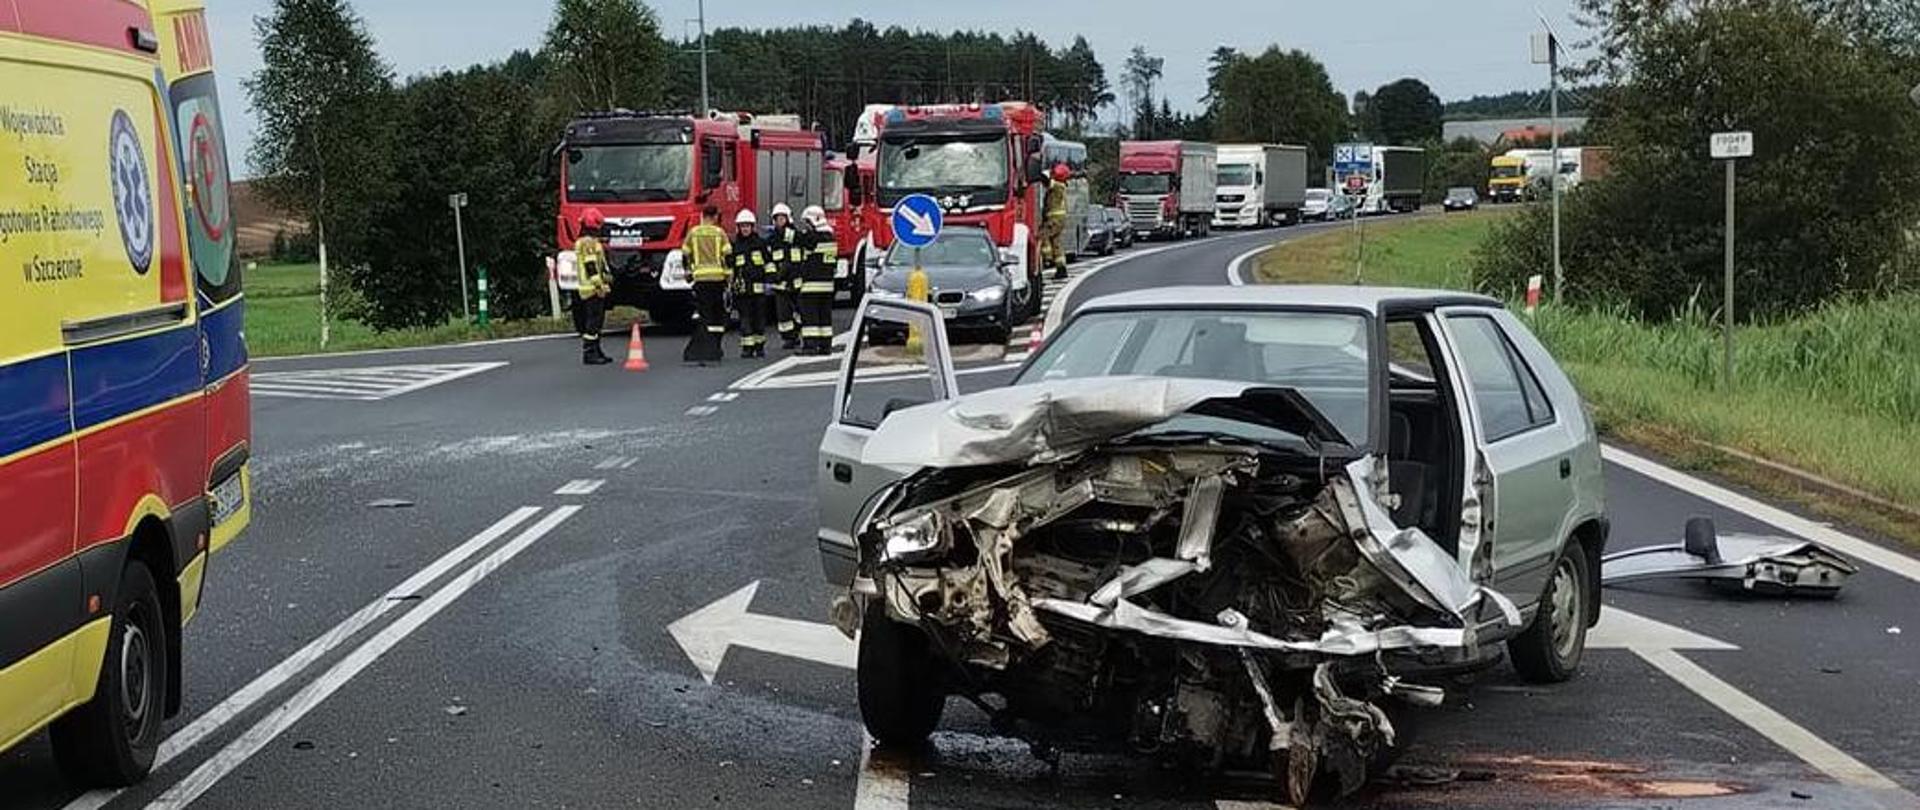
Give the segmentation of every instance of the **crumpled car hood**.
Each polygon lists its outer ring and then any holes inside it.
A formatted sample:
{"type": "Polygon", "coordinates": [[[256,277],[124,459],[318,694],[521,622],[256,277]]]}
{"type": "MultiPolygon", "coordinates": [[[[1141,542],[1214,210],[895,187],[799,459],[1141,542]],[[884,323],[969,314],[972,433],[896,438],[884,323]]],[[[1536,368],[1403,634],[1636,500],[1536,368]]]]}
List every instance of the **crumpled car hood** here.
{"type": "Polygon", "coordinates": [[[1255,383],[1140,376],[1118,376],[1049,381],[995,389],[894,412],[882,423],[863,448],[862,463],[900,467],[945,468],[1020,462],[1040,464],[1058,460],[1096,444],[1164,422],[1183,413],[1221,410],[1230,418],[1256,417],[1262,424],[1324,441],[1345,441],[1296,391],[1255,383]],[[1229,401],[1258,396],[1257,408],[1235,408],[1226,414],[1229,401]]]}

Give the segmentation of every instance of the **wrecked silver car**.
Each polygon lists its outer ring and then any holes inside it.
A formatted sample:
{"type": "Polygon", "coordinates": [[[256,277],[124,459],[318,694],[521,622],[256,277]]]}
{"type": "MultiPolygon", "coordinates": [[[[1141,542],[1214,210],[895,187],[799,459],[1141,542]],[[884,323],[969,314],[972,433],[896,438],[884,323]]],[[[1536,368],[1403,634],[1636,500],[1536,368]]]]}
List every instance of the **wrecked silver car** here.
{"type": "Polygon", "coordinates": [[[1107,298],[1086,305],[1007,387],[960,396],[937,312],[909,301],[864,304],[857,329],[877,320],[920,332],[925,355],[877,359],[862,340],[850,347],[822,452],[821,546],[830,577],[847,589],[835,619],[859,633],[858,692],[865,725],[882,744],[915,745],[936,728],[948,695],[970,700],[1038,751],[1130,748],[1209,768],[1270,766],[1289,800],[1356,789],[1396,739],[1388,710],[1394,700],[1433,705],[1445,696],[1420,676],[1492,666],[1504,644],[1523,676],[1547,682],[1572,676],[1597,609],[1598,560],[1604,541],[1597,444],[1571,385],[1520,325],[1486,299],[1417,292],[1311,288],[1223,293],[1197,287],[1107,298]]]}

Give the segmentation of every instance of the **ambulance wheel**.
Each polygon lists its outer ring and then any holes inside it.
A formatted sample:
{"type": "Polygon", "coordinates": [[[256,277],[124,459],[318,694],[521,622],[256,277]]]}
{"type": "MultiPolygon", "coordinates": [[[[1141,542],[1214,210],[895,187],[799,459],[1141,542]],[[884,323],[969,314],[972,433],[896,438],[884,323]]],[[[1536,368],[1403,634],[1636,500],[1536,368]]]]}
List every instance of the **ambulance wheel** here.
{"type": "Polygon", "coordinates": [[[109,631],[107,648],[92,700],[54,722],[50,735],[57,764],[72,782],[89,786],[120,787],[140,781],[151,769],[162,734],[169,673],[167,621],[153,577],[144,563],[133,559],[123,569],[109,631]]]}
{"type": "Polygon", "coordinates": [[[919,628],[893,621],[879,600],[869,601],[859,635],[856,678],[858,703],[866,730],[882,746],[912,748],[922,744],[937,726],[944,710],[945,696],[940,668],[927,637],[919,628]]]}

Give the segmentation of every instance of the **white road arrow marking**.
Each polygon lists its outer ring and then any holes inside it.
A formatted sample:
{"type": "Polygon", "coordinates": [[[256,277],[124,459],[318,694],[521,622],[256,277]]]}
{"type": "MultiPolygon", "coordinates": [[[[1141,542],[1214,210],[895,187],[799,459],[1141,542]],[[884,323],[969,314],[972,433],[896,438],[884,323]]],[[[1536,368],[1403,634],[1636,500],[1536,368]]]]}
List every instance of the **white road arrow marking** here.
{"type": "Polygon", "coordinates": [[[1624,649],[1632,652],[1714,706],[1842,784],[1878,791],[1920,804],[1920,798],[1903,790],[1898,784],[1686,658],[1680,650],[1736,650],[1735,645],[1607,606],[1586,640],[1588,649],[1624,649]]]}
{"type": "Polygon", "coordinates": [[[912,233],[917,236],[930,237],[936,235],[931,215],[919,212],[909,207],[902,207],[899,214],[908,221],[912,228],[912,233]]]}
{"type": "Polygon", "coordinates": [[[751,613],[749,609],[760,583],[757,579],[746,586],[703,607],[668,625],[667,629],[708,683],[713,682],[728,650],[736,646],[848,669],[855,667],[855,648],[853,642],[831,625],[751,613]]]}

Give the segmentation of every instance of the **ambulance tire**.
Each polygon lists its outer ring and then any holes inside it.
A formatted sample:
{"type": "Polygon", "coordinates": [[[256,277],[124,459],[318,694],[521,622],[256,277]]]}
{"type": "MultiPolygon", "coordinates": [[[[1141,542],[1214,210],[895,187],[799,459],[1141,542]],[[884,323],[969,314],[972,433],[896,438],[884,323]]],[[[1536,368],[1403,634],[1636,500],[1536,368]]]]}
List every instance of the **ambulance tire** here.
{"type": "Polygon", "coordinates": [[[56,762],[68,779],[85,786],[120,787],[140,781],[151,769],[162,737],[169,672],[167,619],[154,579],[144,562],[130,559],[122,572],[105,655],[93,699],[53,723],[50,734],[56,762]]]}

